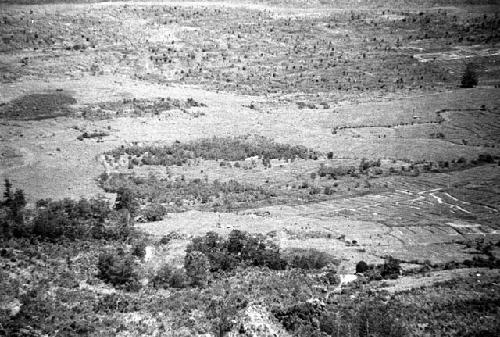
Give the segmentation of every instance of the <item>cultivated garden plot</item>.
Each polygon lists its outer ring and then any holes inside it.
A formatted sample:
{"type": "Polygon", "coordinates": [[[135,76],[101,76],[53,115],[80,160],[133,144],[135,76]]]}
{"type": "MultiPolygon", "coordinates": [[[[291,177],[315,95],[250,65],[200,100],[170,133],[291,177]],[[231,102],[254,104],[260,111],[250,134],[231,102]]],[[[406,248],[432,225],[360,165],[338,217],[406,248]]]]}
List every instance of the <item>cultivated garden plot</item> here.
{"type": "Polygon", "coordinates": [[[319,0],[129,1],[0,1],[0,219],[0,336],[349,336],[499,336],[498,324],[500,247],[500,5],[486,0],[435,1],[319,0]]]}

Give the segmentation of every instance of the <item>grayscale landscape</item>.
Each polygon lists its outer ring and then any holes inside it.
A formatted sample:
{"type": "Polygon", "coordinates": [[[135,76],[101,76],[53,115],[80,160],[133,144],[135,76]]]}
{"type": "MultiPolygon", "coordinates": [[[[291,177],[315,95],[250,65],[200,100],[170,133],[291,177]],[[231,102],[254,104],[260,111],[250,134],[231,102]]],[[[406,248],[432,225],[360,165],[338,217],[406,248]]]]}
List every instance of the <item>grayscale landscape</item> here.
{"type": "Polygon", "coordinates": [[[361,337],[446,336],[485,337],[500,336],[500,4],[493,0],[269,0],[159,1],[0,0],[0,312],[0,336],[234,336],[361,337]]]}

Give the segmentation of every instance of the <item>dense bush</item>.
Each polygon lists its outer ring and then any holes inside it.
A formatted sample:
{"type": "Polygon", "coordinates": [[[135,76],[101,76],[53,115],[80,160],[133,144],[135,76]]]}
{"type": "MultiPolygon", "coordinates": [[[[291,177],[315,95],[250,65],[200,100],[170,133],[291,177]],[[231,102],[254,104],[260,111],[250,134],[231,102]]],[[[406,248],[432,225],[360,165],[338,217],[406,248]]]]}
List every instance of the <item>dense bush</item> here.
{"type": "Polygon", "coordinates": [[[126,148],[122,147],[106,153],[114,157],[118,157],[122,155],[142,156],[141,162],[145,165],[162,165],[166,166],[181,165],[190,159],[201,158],[208,160],[217,160],[238,161],[257,156],[268,159],[293,159],[297,158],[308,159],[317,157],[319,153],[302,146],[295,146],[277,143],[265,137],[246,135],[247,136],[229,137],[217,137],[201,139],[187,143],[175,142],[174,144],[166,146],[141,146],[135,145],[126,148]]]}
{"type": "Polygon", "coordinates": [[[373,266],[375,265],[369,265],[365,262],[361,261],[356,264],[356,273],[363,273],[368,279],[372,280],[393,279],[397,279],[401,273],[400,261],[390,256],[388,256],[385,260],[383,265],[373,266]]]}
{"type": "Polygon", "coordinates": [[[308,270],[322,269],[330,264],[334,263],[334,258],[330,255],[324,252],[319,251],[315,249],[295,249],[288,253],[286,259],[288,263],[289,267],[301,269],[308,270]]]}
{"type": "Polygon", "coordinates": [[[116,312],[121,313],[128,313],[138,311],[140,305],[136,299],[116,293],[111,293],[103,296],[95,306],[95,311],[99,313],[111,314],[116,312]]]}
{"type": "Polygon", "coordinates": [[[116,287],[123,288],[130,291],[136,290],[140,288],[139,277],[135,269],[135,262],[132,255],[125,254],[121,251],[116,254],[108,253],[103,253],[99,255],[97,266],[98,270],[97,277],[110,284],[116,287]]]}
{"type": "Polygon", "coordinates": [[[24,227],[24,217],[26,202],[23,190],[12,191],[12,185],[8,179],[5,179],[4,184],[4,190],[3,199],[0,203],[0,226],[1,228],[0,237],[8,238],[12,236],[22,236],[25,230],[24,227]]]}
{"type": "Polygon", "coordinates": [[[167,213],[167,210],[163,205],[156,203],[149,205],[139,211],[139,212],[143,218],[147,221],[158,221],[162,220],[167,213]]]}
{"type": "Polygon", "coordinates": [[[142,259],[145,257],[146,253],[146,242],[141,240],[141,241],[138,242],[134,244],[131,254],[141,259],[142,259]]]}
{"type": "Polygon", "coordinates": [[[228,239],[225,239],[214,232],[209,232],[203,237],[195,237],[185,251],[188,253],[195,251],[203,253],[208,259],[210,263],[210,272],[233,270],[239,265],[266,266],[272,269],[283,269],[287,264],[281,259],[279,249],[275,244],[267,241],[263,235],[251,235],[246,232],[237,230],[233,230],[229,235],[228,239]]]}
{"type": "Polygon", "coordinates": [[[158,288],[184,288],[187,284],[187,276],[184,270],[172,267],[171,265],[165,264],[157,271],[151,282],[152,282],[153,287],[158,288]]]}
{"type": "Polygon", "coordinates": [[[135,215],[138,209],[139,205],[137,201],[135,191],[132,189],[121,186],[115,191],[117,195],[115,205],[115,209],[118,210],[124,209],[129,211],[132,216],[135,215]]]}
{"type": "Polygon", "coordinates": [[[110,217],[111,211],[107,202],[101,199],[80,199],[78,202],[71,199],[64,199],[60,201],[54,201],[47,199],[38,201],[32,228],[31,233],[40,237],[50,239],[56,239],[63,236],[72,240],[79,239],[87,239],[100,238],[111,239],[117,238],[117,234],[111,226],[105,224],[106,220],[110,217]]]}
{"type": "Polygon", "coordinates": [[[365,158],[363,158],[359,166],[359,171],[362,172],[366,171],[367,170],[371,167],[379,167],[381,166],[381,162],[380,159],[376,160],[368,160],[365,158]]]}
{"type": "Polygon", "coordinates": [[[210,264],[209,260],[206,255],[200,252],[196,251],[191,251],[186,254],[184,261],[184,266],[186,273],[190,280],[192,286],[200,287],[204,287],[207,283],[209,275],[210,264]]]}
{"type": "MultiPolygon", "coordinates": [[[[195,179],[188,181],[182,178],[174,180],[164,179],[158,179],[154,176],[144,178],[115,174],[100,178],[101,187],[107,192],[121,193],[126,190],[125,195],[132,195],[133,205],[128,207],[134,212],[153,219],[159,219],[166,210],[160,205],[138,211],[137,200],[149,200],[157,204],[174,204],[168,208],[168,212],[179,212],[192,209],[223,211],[229,211],[243,207],[248,207],[262,201],[267,200],[276,195],[267,188],[240,183],[234,180],[222,181],[215,180],[210,182],[202,179],[195,179]]],[[[120,205],[124,203],[120,201],[120,205]]]]}
{"type": "Polygon", "coordinates": [[[461,86],[463,88],[471,88],[475,87],[478,83],[478,76],[475,67],[475,65],[469,62],[466,66],[463,76],[462,75],[461,86]]]}
{"type": "Polygon", "coordinates": [[[272,311],[274,315],[283,325],[287,330],[291,331],[295,331],[300,329],[304,327],[316,325],[316,323],[320,318],[323,312],[324,308],[319,303],[307,302],[299,303],[289,307],[282,309],[277,308],[272,311]]]}
{"type": "Polygon", "coordinates": [[[82,141],[85,139],[96,138],[100,138],[109,136],[109,133],[101,131],[102,132],[85,132],[81,134],[81,135],[76,138],[81,141],[82,141]]]}
{"type": "Polygon", "coordinates": [[[186,249],[188,253],[195,251],[203,253],[207,257],[210,264],[210,272],[234,270],[237,266],[248,266],[267,267],[274,270],[282,270],[288,268],[294,268],[306,270],[316,270],[321,269],[336,262],[332,256],[326,253],[313,249],[296,249],[288,251],[286,254],[282,254],[277,245],[269,241],[262,234],[252,235],[243,231],[233,230],[226,239],[214,232],[209,232],[203,237],[195,237],[186,249]]]}
{"type": "Polygon", "coordinates": [[[396,279],[399,277],[401,269],[399,261],[389,256],[385,261],[380,271],[381,276],[385,279],[396,279]]]}
{"type": "Polygon", "coordinates": [[[17,190],[13,194],[10,182],[6,179],[5,184],[4,200],[0,201],[0,224],[2,228],[1,234],[5,237],[31,237],[36,236],[44,239],[55,240],[62,237],[72,240],[81,239],[119,239],[123,237],[118,233],[116,224],[108,222],[112,212],[107,201],[98,198],[94,199],[87,199],[83,198],[77,201],[67,198],[57,201],[49,199],[41,199],[37,201],[34,210],[29,210],[30,217],[25,216],[25,209],[26,201],[22,190],[17,190]]]}
{"type": "Polygon", "coordinates": [[[341,166],[333,167],[322,165],[321,165],[318,171],[318,175],[321,177],[325,177],[334,178],[355,174],[356,170],[357,169],[353,166],[341,166]]]}
{"type": "Polygon", "coordinates": [[[397,317],[402,313],[397,311],[401,309],[401,304],[395,300],[387,304],[383,299],[376,296],[362,296],[362,298],[351,301],[343,301],[333,306],[317,301],[310,301],[299,303],[283,308],[275,308],[272,312],[277,319],[282,323],[285,328],[295,336],[330,336],[341,337],[345,336],[356,337],[402,337],[407,335],[407,331],[397,317]]]}
{"type": "Polygon", "coordinates": [[[362,261],[359,261],[356,265],[356,273],[363,273],[369,269],[369,267],[366,262],[362,261]]]}

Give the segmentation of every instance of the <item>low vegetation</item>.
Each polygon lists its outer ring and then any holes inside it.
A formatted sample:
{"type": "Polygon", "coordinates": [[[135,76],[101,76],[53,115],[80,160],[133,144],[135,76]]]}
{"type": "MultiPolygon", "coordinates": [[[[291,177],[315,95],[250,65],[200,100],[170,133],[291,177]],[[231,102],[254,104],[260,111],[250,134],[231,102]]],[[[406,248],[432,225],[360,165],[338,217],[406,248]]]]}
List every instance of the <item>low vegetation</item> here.
{"type": "Polygon", "coordinates": [[[30,94],[17,98],[3,106],[0,106],[0,116],[8,119],[21,120],[39,120],[68,115],[70,113],[69,106],[77,103],[76,99],[69,95],[64,93],[56,92],[57,93],[30,94]]]}
{"type": "Polygon", "coordinates": [[[98,259],[97,266],[98,272],[97,277],[105,282],[110,284],[118,288],[123,288],[129,291],[136,290],[140,287],[139,282],[139,276],[135,267],[135,260],[131,254],[126,254],[121,250],[115,253],[101,253],[98,259]]]}
{"type": "MultiPolygon", "coordinates": [[[[182,268],[165,263],[153,273],[145,273],[144,262],[147,241],[130,236],[112,235],[103,240],[81,229],[92,229],[91,223],[107,226],[116,221],[128,224],[125,216],[119,221],[114,217],[135,212],[134,194],[122,189],[113,208],[101,201],[39,200],[34,210],[26,209],[22,190],[13,191],[11,183],[6,180],[4,198],[1,205],[3,223],[8,223],[1,238],[0,259],[4,265],[15,266],[16,277],[10,277],[2,270],[0,296],[13,306],[1,310],[2,332],[11,336],[47,333],[57,329],[67,335],[111,334],[119,329],[133,333],[167,333],[168,329],[181,330],[187,334],[208,333],[221,336],[230,331],[243,331],[251,328],[242,320],[248,308],[262,307],[293,336],[410,336],[425,321],[425,333],[453,336],[460,330],[464,336],[487,336],[498,332],[497,326],[488,318],[478,325],[480,315],[493,316],[500,299],[489,290],[488,282],[500,282],[494,278],[480,283],[464,279],[392,295],[379,291],[364,291],[371,280],[394,279],[401,275],[400,261],[388,256],[384,264],[375,267],[359,261],[355,270],[364,275],[363,281],[344,286],[340,294],[326,296],[341,282],[335,270],[338,262],[334,257],[316,250],[280,250],[271,236],[234,230],[227,237],[211,232],[202,237],[194,237],[188,246],[182,268]],[[126,314],[147,315],[152,322],[126,321],[119,317],[126,314]],[[93,292],[89,286],[116,288],[121,292],[93,292]],[[49,219],[36,232],[32,229],[39,218],[49,219]],[[458,292],[461,296],[441,296],[442,292],[458,292]],[[19,268],[30,267],[31,273],[18,273],[19,268]],[[24,228],[22,235],[13,233],[17,226],[24,228]],[[158,289],[168,289],[168,293],[158,294],[158,289]],[[194,322],[190,315],[198,315],[194,322]]],[[[477,242],[477,249],[486,254],[492,254],[493,248],[486,242],[477,242]]],[[[159,240],[159,244],[168,247],[171,241],[170,236],[159,240]]]]}
{"type": "Polygon", "coordinates": [[[257,157],[264,160],[275,159],[294,160],[298,158],[305,159],[313,159],[318,157],[319,153],[302,146],[283,144],[277,143],[265,137],[259,136],[245,135],[247,136],[229,137],[217,137],[201,139],[185,143],[177,142],[171,145],[163,146],[158,146],[154,145],[148,146],[135,145],[127,147],[120,147],[105,154],[115,158],[119,158],[124,155],[140,158],[140,162],[144,165],[160,165],[164,166],[183,165],[190,159],[201,158],[208,160],[242,161],[248,158],[257,157]]]}
{"type": "Polygon", "coordinates": [[[151,115],[152,116],[158,116],[175,109],[185,111],[193,107],[206,107],[206,105],[191,98],[189,98],[185,101],[168,97],[160,97],[162,98],[146,99],[136,99],[138,98],[128,99],[125,98],[120,101],[110,102],[101,102],[87,105],[78,113],[87,119],[106,119],[118,117],[134,117],[151,115]]]}
{"type": "Polygon", "coordinates": [[[167,212],[182,212],[190,209],[207,210],[212,210],[225,212],[254,206],[271,198],[276,197],[276,193],[266,187],[257,187],[250,184],[243,184],[233,180],[223,182],[216,180],[210,182],[204,179],[194,179],[189,181],[185,179],[159,179],[154,176],[144,178],[120,174],[105,174],[101,176],[100,183],[105,191],[115,193],[121,190],[128,191],[133,194],[137,201],[145,205],[143,209],[136,210],[144,219],[159,219],[167,212]]]}

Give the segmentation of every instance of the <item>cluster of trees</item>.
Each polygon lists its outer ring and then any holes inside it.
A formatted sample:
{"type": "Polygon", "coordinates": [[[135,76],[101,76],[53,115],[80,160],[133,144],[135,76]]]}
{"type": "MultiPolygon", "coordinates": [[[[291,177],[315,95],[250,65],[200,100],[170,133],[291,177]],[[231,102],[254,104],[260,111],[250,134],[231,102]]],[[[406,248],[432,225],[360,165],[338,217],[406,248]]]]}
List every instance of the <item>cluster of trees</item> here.
{"type": "Polygon", "coordinates": [[[5,237],[9,237],[12,235],[19,235],[21,229],[24,225],[24,209],[26,205],[26,201],[23,190],[18,189],[14,192],[12,189],[12,183],[7,179],[4,180],[4,190],[3,199],[0,203],[0,214],[1,234],[5,237]]]}
{"type": "Polygon", "coordinates": [[[114,253],[103,253],[99,255],[97,265],[98,272],[97,277],[114,286],[115,287],[125,289],[129,291],[134,291],[140,289],[139,276],[136,260],[132,254],[126,254],[123,249],[119,249],[114,253]]]}
{"type": "Polygon", "coordinates": [[[151,201],[153,204],[142,209],[137,206],[131,208],[136,210],[136,214],[141,215],[145,218],[160,218],[168,211],[159,204],[173,204],[167,208],[169,212],[180,212],[190,209],[205,209],[221,211],[228,211],[245,207],[270,198],[276,196],[275,192],[263,187],[258,187],[248,184],[242,184],[235,180],[226,181],[199,179],[186,180],[181,177],[175,180],[165,179],[159,179],[154,176],[146,178],[116,174],[103,174],[100,179],[101,187],[107,192],[131,194],[133,200],[151,201]]]}
{"type": "Polygon", "coordinates": [[[79,239],[84,240],[102,239],[109,240],[122,240],[128,238],[132,231],[132,219],[130,215],[135,211],[136,203],[133,195],[128,190],[124,189],[117,191],[117,202],[113,210],[107,201],[99,198],[74,200],[67,198],[56,201],[49,199],[41,199],[36,202],[34,209],[25,209],[26,201],[22,190],[12,191],[12,185],[9,180],[5,180],[4,187],[4,197],[0,204],[0,222],[2,230],[1,234],[4,238],[17,237],[36,237],[51,240],[56,240],[62,238],[73,240],[79,239]]]}
{"type": "Polygon", "coordinates": [[[303,146],[283,144],[279,144],[268,138],[261,136],[257,136],[245,135],[247,136],[229,137],[220,137],[204,138],[186,143],[176,142],[174,144],[166,146],[143,146],[135,145],[128,147],[120,147],[105,154],[117,158],[123,155],[141,157],[141,162],[145,165],[161,165],[166,166],[181,165],[185,163],[190,159],[201,158],[208,160],[215,160],[238,161],[257,156],[263,159],[288,159],[293,160],[297,158],[306,159],[317,158],[320,154],[303,146]]]}
{"type": "Polygon", "coordinates": [[[369,265],[365,262],[361,261],[356,264],[356,273],[362,273],[371,280],[392,279],[397,279],[401,274],[401,270],[400,261],[390,256],[388,256],[385,260],[383,265],[369,265]]]}
{"type": "MultiPolygon", "coordinates": [[[[209,281],[219,277],[238,268],[259,267],[264,267],[270,270],[285,270],[289,269],[304,270],[320,270],[326,267],[333,267],[334,259],[328,254],[312,249],[298,249],[282,255],[278,246],[261,234],[252,235],[244,231],[234,230],[225,238],[214,232],[208,232],[205,236],[193,238],[186,250],[183,268],[176,268],[168,264],[163,265],[151,279],[151,285],[156,288],[206,287],[209,281]]],[[[137,246],[126,254],[122,248],[115,252],[105,252],[99,256],[98,268],[99,272],[98,277],[116,287],[133,290],[138,288],[139,281],[137,269],[136,258],[142,256],[139,251],[143,251],[144,247],[137,246]]],[[[335,275],[329,275],[329,279],[335,279],[335,275]]],[[[335,273],[332,268],[331,272],[335,273]]]]}
{"type": "Polygon", "coordinates": [[[228,271],[242,265],[264,266],[277,270],[286,268],[286,262],[281,258],[280,254],[279,247],[266,239],[264,235],[251,235],[246,232],[237,230],[232,230],[227,239],[214,232],[209,232],[203,237],[195,237],[186,249],[188,255],[193,252],[198,252],[204,255],[209,262],[209,268],[211,272],[228,271]]]}

